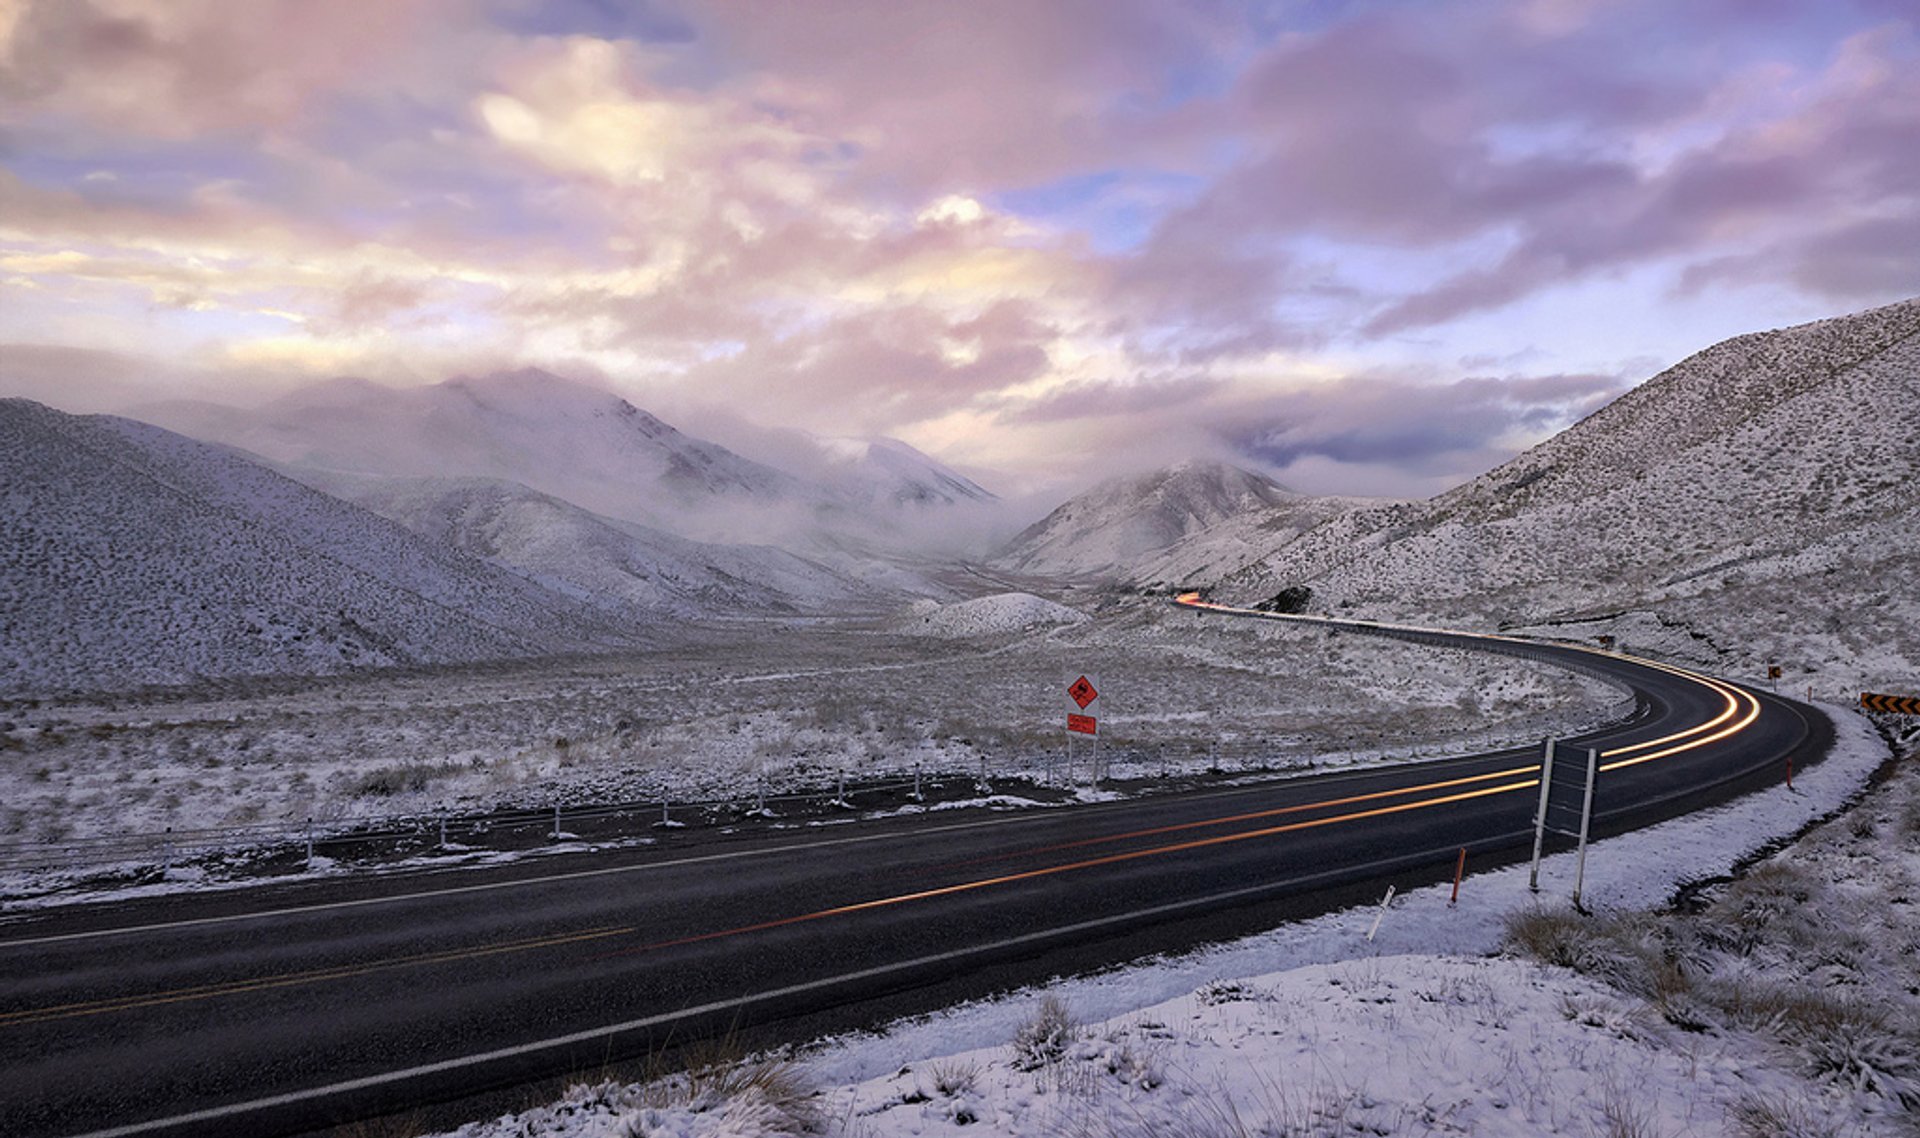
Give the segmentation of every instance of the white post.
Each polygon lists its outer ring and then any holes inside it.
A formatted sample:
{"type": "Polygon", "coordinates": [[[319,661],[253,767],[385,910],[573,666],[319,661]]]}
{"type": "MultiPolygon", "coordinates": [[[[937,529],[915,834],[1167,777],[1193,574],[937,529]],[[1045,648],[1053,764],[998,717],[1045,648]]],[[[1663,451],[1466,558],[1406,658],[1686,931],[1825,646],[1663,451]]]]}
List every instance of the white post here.
{"type": "Polygon", "coordinates": [[[669,805],[664,796],[661,805],[662,811],[659,826],[664,827],[670,826],[669,805]]]}
{"type": "Polygon", "coordinates": [[[166,829],[166,835],[163,839],[162,859],[163,863],[160,876],[163,881],[170,871],[174,853],[173,843],[171,837],[172,829],[169,825],[166,829]]]}
{"type": "Polygon", "coordinates": [[[442,849],[446,848],[448,844],[447,835],[447,818],[444,813],[440,816],[439,823],[439,845],[442,849]]]}
{"type": "Polygon", "coordinates": [[[1538,883],[1539,867],[1542,853],[1552,769],[1556,745],[1554,737],[1545,739],[1544,754],[1539,777],[1540,790],[1534,828],[1534,836],[1529,883],[1530,890],[1537,893],[1539,889],[1538,883]]]}
{"type": "Polygon", "coordinates": [[[922,769],[917,762],[914,771],[915,776],[913,797],[916,802],[924,801],[924,796],[922,790],[922,769]]]}
{"type": "Polygon", "coordinates": [[[313,818],[309,816],[306,821],[305,840],[305,858],[307,866],[310,867],[314,854],[313,818]]]}
{"type": "Polygon", "coordinates": [[[553,808],[553,823],[552,840],[556,841],[560,840],[562,831],[561,822],[561,805],[556,801],[553,808]]]}
{"type": "Polygon", "coordinates": [[[977,791],[982,794],[991,794],[991,786],[988,775],[988,758],[983,754],[980,759],[980,773],[977,791]]]}
{"type": "Polygon", "coordinates": [[[1372,942],[1395,893],[1395,887],[1390,885],[1381,903],[1380,908],[1366,938],[1368,942],[1372,942]]]}
{"type": "Polygon", "coordinates": [[[1572,898],[1576,910],[1580,909],[1584,872],[1584,865],[1588,841],[1591,815],[1599,755],[1598,748],[1589,749],[1587,778],[1584,796],[1577,857],[1576,880],[1572,898]]]}

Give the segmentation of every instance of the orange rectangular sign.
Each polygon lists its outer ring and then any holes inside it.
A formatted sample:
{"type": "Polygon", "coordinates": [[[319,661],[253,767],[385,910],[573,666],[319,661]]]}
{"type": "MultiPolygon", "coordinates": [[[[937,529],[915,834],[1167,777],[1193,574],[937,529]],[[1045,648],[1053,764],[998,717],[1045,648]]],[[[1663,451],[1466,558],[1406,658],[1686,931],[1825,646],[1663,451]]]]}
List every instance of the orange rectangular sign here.
{"type": "Polygon", "coordinates": [[[1097,735],[1097,719],[1093,716],[1069,713],[1067,717],[1067,727],[1070,732],[1092,735],[1097,735]]]}

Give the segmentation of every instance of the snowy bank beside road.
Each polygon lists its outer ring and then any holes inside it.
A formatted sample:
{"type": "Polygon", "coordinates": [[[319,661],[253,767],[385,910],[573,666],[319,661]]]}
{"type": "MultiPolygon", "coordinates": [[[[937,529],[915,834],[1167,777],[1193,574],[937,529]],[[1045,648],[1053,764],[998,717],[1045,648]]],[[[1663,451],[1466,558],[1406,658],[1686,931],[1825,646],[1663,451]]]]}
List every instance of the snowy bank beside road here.
{"type": "MultiPolygon", "coordinates": [[[[896,1025],[883,1034],[835,1040],[805,1057],[825,1132],[851,1135],[1253,1133],[1495,1134],[1742,1133],[1756,1111],[1789,1118],[1797,1108],[1834,1126],[1805,1133],[1870,1133],[1883,1103],[1874,1095],[1799,1079],[1750,1034],[1682,1032],[1622,993],[1562,970],[1482,957],[1501,948],[1509,913],[1562,907],[1573,876],[1572,854],[1546,859],[1540,896],[1528,892],[1525,865],[1467,877],[1458,907],[1449,907],[1447,885],[1415,889],[1396,899],[1371,944],[1365,939],[1378,907],[1343,911],[1200,952],[1055,984],[1045,991],[1087,1025],[1054,1032],[1059,1048],[1038,1066],[1009,1045],[1036,1021],[1041,992],[1024,992],[896,1025]]],[[[1683,885],[1711,880],[1846,805],[1888,755],[1884,744],[1862,716],[1831,706],[1837,742],[1829,758],[1796,776],[1794,792],[1773,788],[1717,808],[1598,843],[1589,852],[1585,898],[1599,911],[1660,907],[1683,885]]],[[[461,1138],[619,1134],[704,1135],[781,1133],[777,1128],[726,1129],[724,1110],[635,1113],[630,1091],[601,1088],[579,1090],[571,1106],[463,1128],[461,1138]]]]}

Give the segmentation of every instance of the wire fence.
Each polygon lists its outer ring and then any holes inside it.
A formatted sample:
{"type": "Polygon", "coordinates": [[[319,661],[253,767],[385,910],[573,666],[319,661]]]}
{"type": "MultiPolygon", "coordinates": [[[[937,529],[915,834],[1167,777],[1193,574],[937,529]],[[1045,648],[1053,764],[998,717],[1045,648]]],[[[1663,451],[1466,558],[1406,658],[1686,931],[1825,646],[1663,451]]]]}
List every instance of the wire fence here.
{"type": "MultiPolygon", "coordinates": [[[[1438,745],[1412,746],[1385,738],[1350,739],[1345,750],[1333,750],[1305,735],[1281,738],[1223,733],[1211,738],[1173,741],[1117,737],[1036,743],[999,757],[980,757],[977,767],[900,768],[857,777],[849,769],[828,785],[780,786],[763,777],[730,793],[703,797],[666,793],[609,801],[571,800],[559,795],[549,804],[464,812],[433,810],[353,817],[102,834],[0,843],[0,875],[75,874],[149,879],[191,864],[270,873],[297,872],[321,863],[390,861],[396,858],[486,850],[515,851],[574,841],[595,844],[631,843],[681,828],[822,817],[958,803],[994,795],[1064,803],[1089,786],[1142,793],[1203,777],[1290,774],[1388,759],[1418,759],[1536,744],[1546,735],[1566,732],[1566,717],[1546,714],[1502,722],[1498,731],[1465,732],[1438,745]]],[[[1636,711],[1631,697],[1613,702],[1581,729],[1622,721],[1636,711]]]]}

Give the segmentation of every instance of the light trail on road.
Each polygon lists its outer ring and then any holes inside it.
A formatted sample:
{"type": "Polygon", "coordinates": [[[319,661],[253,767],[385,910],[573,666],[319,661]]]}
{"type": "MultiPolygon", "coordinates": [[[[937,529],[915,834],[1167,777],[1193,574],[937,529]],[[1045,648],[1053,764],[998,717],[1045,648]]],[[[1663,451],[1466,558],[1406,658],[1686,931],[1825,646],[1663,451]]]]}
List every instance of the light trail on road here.
{"type": "MultiPolygon", "coordinates": [[[[1513,860],[1540,784],[1542,760],[1517,749],[1267,781],[1219,790],[951,822],[924,815],[871,821],[835,837],[764,833],[705,839],[730,845],[581,855],[585,868],[551,874],[504,866],[452,886],[444,876],[316,881],[257,900],[192,897],[132,903],[111,928],[47,913],[0,947],[8,984],[0,1014],[0,1098],[25,1124],[0,1126],[12,1135],[200,1135],[210,1126],[284,1135],[432,1103],[457,1103],[750,1025],[788,1042],[892,1019],[1058,974],[1269,929],[1274,922],[1353,903],[1354,891],[1434,879],[1469,844],[1495,866],[1513,860]]],[[[1621,772],[1595,822],[1615,833],[1769,781],[1778,757],[1825,745],[1807,709],[1678,667],[1579,646],[1388,625],[1278,616],[1188,599],[1190,607],[1464,648],[1476,645],[1587,673],[1637,693],[1637,714],[1568,742],[1621,772]]]]}

